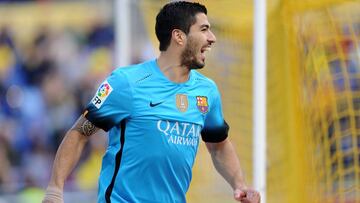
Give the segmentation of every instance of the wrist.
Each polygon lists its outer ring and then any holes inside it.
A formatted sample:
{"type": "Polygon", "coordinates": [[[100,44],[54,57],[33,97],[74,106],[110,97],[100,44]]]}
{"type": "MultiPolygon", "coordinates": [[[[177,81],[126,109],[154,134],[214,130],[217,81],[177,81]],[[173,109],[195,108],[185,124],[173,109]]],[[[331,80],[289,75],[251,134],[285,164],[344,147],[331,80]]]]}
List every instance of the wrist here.
{"type": "Polygon", "coordinates": [[[63,190],[57,187],[56,187],[49,185],[46,190],[44,200],[43,202],[46,202],[51,201],[49,202],[63,203],[63,190]]]}
{"type": "Polygon", "coordinates": [[[248,188],[246,183],[244,179],[242,171],[239,169],[236,173],[235,177],[234,175],[233,188],[236,189],[246,189],[248,188]]]}
{"type": "Polygon", "coordinates": [[[46,188],[46,191],[48,191],[58,194],[62,194],[63,193],[63,189],[56,186],[50,185],[46,188]]]}
{"type": "Polygon", "coordinates": [[[233,186],[234,190],[237,189],[244,190],[248,189],[248,187],[246,183],[243,178],[240,178],[234,181],[234,185],[233,186]]]}
{"type": "Polygon", "coordinates": [[[233,189],[235,190],[236,189],[245,190],[249,187],[243,182],[238,182],[240,183],[235,183],[233,189]]]}
{"type": "Polygon", "coordinates": [[[57,189],[63,191],[64,185],[64,181],[55,179],[54,179],[50,180],[50,181],[47,188],[57,189]]]}

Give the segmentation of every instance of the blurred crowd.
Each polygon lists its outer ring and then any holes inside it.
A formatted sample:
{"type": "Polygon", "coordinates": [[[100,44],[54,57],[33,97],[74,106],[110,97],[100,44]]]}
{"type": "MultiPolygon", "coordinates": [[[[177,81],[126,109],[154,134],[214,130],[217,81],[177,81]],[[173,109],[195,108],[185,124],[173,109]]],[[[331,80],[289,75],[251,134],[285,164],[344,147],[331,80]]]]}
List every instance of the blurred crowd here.
{"type": "MultiPolygon", "coordinates": [[[[68,28],[55,32],[45,26],[39,28],[33,38],[27,43],[17,40],[10,26],[0,26],[0,174],[0,194],[16,193],[27,187],[46,187],[50,176],[53,158],[58,146],[66,132],[82,112],[84,107],[92,97],[98,85],[113,68],[114,30],[112,24],[100,23],[96,23],[84,33],[68,28]]],[[[97,177],[94,167],[87,167],[84,163],[81,168],[77,169],[70,178],[68,187],[82,188],[89,189],[96,187],[96,180],[91,180],[97,177]],[[78,181],[78,176],[88,176],[87,182],[78,181]]],[[[100,164],[100,158],[106,142],[106,136],[97,136],[88,146],[81,161],[90,164],[100,164]]]]}

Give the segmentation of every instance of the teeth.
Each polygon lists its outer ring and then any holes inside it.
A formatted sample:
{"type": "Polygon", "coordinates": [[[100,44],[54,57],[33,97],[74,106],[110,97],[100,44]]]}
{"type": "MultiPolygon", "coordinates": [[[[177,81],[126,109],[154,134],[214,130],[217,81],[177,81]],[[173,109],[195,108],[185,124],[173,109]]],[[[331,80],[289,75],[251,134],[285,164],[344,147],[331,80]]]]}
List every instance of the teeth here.
{"type": "Polygon", "coordinates": [[[207,47],[203,49],[204,53],[206,51],[211,51],[211,47],[207,47]]]}

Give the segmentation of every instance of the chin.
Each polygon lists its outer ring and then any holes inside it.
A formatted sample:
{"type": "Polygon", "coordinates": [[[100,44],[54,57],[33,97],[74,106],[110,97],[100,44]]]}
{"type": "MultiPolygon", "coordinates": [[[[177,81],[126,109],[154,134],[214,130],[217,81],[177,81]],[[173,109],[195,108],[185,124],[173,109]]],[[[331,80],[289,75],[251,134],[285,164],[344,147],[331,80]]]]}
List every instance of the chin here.
{"type": "Polygon", "coordinates": [[[198,65],[199,69],[202,69],[205,65],[205,60],[203,61],[198,62],[198,65]]]}
{"type": "Polygon", "coordinates": [[[205,63],[201,63],[197,62],[199,63],[194,63],[191,67],[191,69],[202,69],[205,65],[205,63]]]}

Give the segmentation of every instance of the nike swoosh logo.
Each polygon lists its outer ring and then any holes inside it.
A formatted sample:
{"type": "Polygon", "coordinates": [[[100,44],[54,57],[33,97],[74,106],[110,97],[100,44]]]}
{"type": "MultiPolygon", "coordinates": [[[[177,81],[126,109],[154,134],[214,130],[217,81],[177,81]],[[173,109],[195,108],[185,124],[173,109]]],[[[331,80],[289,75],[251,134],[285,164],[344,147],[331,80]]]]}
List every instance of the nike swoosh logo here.
{"type": "Polygon", "coordinates": [[[162,101],[163,102],[154,103],[150,102],[150,107],[154,107],[159,105],[164,102],[162,101]]]}

